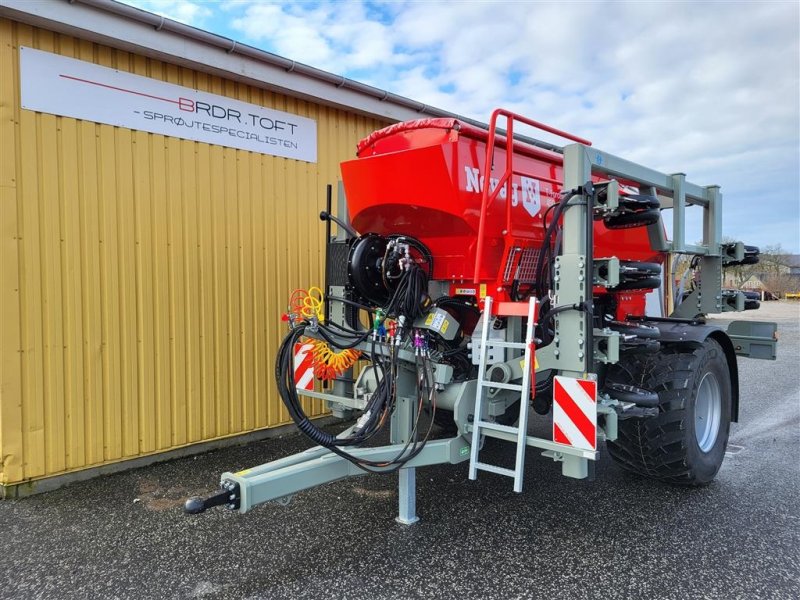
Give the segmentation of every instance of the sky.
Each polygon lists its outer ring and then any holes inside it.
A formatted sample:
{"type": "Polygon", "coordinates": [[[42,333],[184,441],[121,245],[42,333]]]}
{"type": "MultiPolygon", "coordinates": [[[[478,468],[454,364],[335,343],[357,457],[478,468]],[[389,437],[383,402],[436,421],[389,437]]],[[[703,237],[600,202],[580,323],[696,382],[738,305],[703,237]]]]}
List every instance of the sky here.
{"type": "MultiPolygon", "coordinates": [[[[723,195],[723,227],[725,236],[763,247],[780,244],[784,251],[800,254],[800,1],[746,2],[591,2],[436,2],[375,0],[292,2],[249,0],[124,0],[130,4],[276,54],[399,94],[429,105],[486,122],[494,108],[503,107],[591,140],[597,148],[667,173],[682,172],[697,185],[720,184],[723,195]]],[[[691,244],[701,239],[699,210],[689,213],[686,241],[691,244]]]]}

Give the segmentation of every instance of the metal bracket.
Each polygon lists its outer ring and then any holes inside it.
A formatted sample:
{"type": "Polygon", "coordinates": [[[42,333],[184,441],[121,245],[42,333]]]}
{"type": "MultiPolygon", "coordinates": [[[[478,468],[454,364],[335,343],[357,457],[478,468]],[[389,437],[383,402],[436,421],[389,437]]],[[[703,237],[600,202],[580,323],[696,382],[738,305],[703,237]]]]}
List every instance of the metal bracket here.
{"type": "Polygon", "coordinates": [[[727,243],[722,245],[721,249],[723,265],[727,265],[733,263],[739,263],[744,259],[745,251],[743,242],[734,242],[732,243],[727,243]]]}
{"type": "Polygon", "coordinates": [[[607,396],[599,395],[598,398],[597,410],[598,414],[604,415],[604,427],[598,427],[598,438],[602,438],[608,441],[615,441],[618,437],[618,415],[615,406],[620,403],[607,396]]]}
{"type": "MultiPolygon", "coordinates": [[[[585,371],[586,334],[584,313],[576,310],[568,311],[557,314],[554,319],[555,331],[552,353],[556,369],[579,373],[585,371]]],[[[586,271],[586,257],[581,254],[565,254],[555,258],[555,296],[554,305],[583,303],[591,290],[586,271]]]]}
{"type": "Polygon", "coordinates": [[[733,344],[735,353],[740,356],[760,359],[775,360],[777,349],[777,324],[772,322],[748,321],[732,321],[729,326],[727,332],[733,344]]]}
{"type": "Polygon", "coordinates": [[[671,317],[692,319],[702,314],[702,309],[700,291],[696,288],[676,306],[670,316],[671,317]]]}
{"type": "Polygon", "coordinates": [[[608,258],[595,258],[593,264],[593,284],[607,288],[613,288],[620,284],[619,276],[620,272],[619,259],[616,257],[608,258]]]}
{"type": "Polygon", "coordinates": [[[604,327],[604,329],[593,329],[594,347],[594,360],[601,363],[610,364],[619,362],[620,333],[604,327]]]}
{"type": "Polygon", "coordinates": [[[556,462],[562,462],[562,475],[577,479],[584,479],[588,477],[589,472],[588,461],[587,459],[565,454],[559,451],[544,451],[541,455],[551,458],[556,462]]]}
{"type": "Polygon", "coordinates": [[[726,312],[735,311],[740,312],[745,309],[745,301],[746,299],[743,293],[739,291],[722,291],[722,312],[726,312]]]}
{"type": "Polygon", "coordinates": [[[675,309],[670,316],[682,318],[693,318],[700,314],[708,314],[724,312],[724,305],[721,286],[722,274],[722,258],[718,256],[701,256],[699,276],[696,282],[697,286],[675,309]]]}
{"type": "Polygon", "coordinates": [[[594,211],[604,215],[614,213],[619,207],[619,182],[612,178],[609,182],[594,184],[595,193],[594,198],[594,211]]]}

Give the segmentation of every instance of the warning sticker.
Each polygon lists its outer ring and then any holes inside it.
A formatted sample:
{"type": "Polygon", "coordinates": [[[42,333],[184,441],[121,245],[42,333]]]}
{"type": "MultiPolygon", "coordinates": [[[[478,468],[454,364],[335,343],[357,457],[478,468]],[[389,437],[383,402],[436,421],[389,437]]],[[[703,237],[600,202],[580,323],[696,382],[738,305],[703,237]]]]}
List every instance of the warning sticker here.
{"type": "Polygon", "coordinates": [[[553,442],[585,450],[594,451],[597,447],[597,381],[580,379],[561,376],[556,376],[554,380],[553,397],[553,442]]]}
{"type": "Polygon", "coordinates": [[[425,324],[435,331],[439,332],[443,332],[447,329],[445,317],[445,313],[441,312],[436,312],[428,315],[425,324]],[[444,330],[443,327],[443,323],[445,323],[444,330]]]}

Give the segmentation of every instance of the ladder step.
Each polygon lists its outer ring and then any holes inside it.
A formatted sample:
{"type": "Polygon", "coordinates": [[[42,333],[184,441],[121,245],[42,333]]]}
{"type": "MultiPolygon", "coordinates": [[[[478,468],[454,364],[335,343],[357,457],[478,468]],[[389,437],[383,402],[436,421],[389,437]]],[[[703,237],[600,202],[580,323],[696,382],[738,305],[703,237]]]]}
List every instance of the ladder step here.
{"type": "Polygon", "coordinates": [[[481,380],[480,382],[482,386],[491,388],[495,388],[516,391],[522,391],[522,386],[517,384],[511,384],[498,382],[494,382],[486,380],[481,380]]]}
{"type": "Polygon", "coordinates": [[[526,342],[512,342],[496,340],[488,340],[487,345],[490,347],[507,348],[520,349],[524,350],[526,346],[526,342]]]}
{"type": "Polygon", "coordinates": [[[492,308],[493,314],[500,316],[512,316],[527,317],[530,309],[530,302],[497,302],[492,308]]]}
{"type": "Polygon", "coordinates": [[[502,425],[497,423],[481,421],[476,426],[484,429],[488,429],[502,432],[507,433],[514,435],[518,435],[519,431],[519,428],[511,426],[502,425]]]}
{"type": "Polygon", "coordinates": [[[513,477],[517,476],[514,470],[484,463],[480,462],[476,462],[475,465],[476,468],[482,470],[505,476],[513,477]]]}

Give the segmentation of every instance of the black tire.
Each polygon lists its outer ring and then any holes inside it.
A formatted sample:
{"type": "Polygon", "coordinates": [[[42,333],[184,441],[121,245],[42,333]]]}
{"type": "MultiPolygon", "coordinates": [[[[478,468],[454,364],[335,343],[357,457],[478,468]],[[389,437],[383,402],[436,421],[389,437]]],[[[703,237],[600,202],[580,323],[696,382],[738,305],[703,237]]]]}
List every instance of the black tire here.
{"type": "Polygon", "coordinates": [[[496,422],[501,425],[512,426],[519,420],[521,400],[517,400],[517,401],[508,406],[505,413],[494,418],[496,422]]]}
{"type": "Polygon", "coordinates": [[[441,428],[443,434],[454,435],[457,433],[458,429],[454,419],[454,415],[453,411],[444,409],[437,408],[433,419],[435,424],[441,428]]]}
{"type": "MultiPolygon", "coordinates": [[[[660,413],[654,417],[620,420],[618,440],[607,444],[610,456],[623,467],[644,476],[679,485],[696,486],[708,484],[714,479],[722,463],[727,445],[730,427],[732,390],[729,371],[724,351],[717,342],[709,338],[699,347],[689,350],[666,347],[657,354],[625,353],[620,362],[608,368],[607,380],[658,392],[660,413]],[[705,399],[716,384],[719,398],[718,413],[719,426],[714,437],[703,437],[696,421],[699,389],[705,399]],[[701,441],[695,431],[700,431],[701,441]]],[[[703,428],[706,421],[701,421],[699,426],[703,428]]]]}

